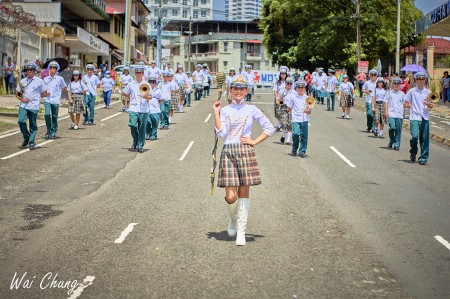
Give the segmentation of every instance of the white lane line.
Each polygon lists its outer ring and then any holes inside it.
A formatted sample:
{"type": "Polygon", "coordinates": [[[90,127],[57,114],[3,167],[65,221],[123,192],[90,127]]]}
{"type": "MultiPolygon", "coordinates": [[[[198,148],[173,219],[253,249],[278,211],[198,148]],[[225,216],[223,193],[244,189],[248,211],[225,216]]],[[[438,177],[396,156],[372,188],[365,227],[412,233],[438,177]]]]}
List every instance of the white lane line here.
{"type": "Polygon", "coordinates": [[[207,117],[204,122],[207,123],[211,116],[212,116],[211,112],[207,117]]]}
{"type": "Polygon", "coordinates": [[[442,127],[440,127],[436,125],[431,124],[430,126],[433,127],[440,129],[445,129],[442,127]]]}
{"type": "Polygon", "coordinates": [[[441,121],[441,122],[446,124],[449,125],[450,125],[450,122],[448,121],[441,121]]]}
{"type": "Polygon", "coordinates": [[[112,118],[118,115],[123,114],[123,112],[119,112],[117,113],[102,119],[99,121],[103,121],[102,122],[112,118]]]}
{"type": "Polygon", "coordinates": [[[185,160],[184,159],[192,146],[194,143],[194,141],[191,141],[181,157],[180,157],[179,161],[185,160]]]}
{"type": "Polygon", "coordinates": [[[440,236],[438,235],[437,234],[434,238],[448,249],[450,250],[450,243],[440,236]]]}
{"type": "Polygon", "coordinates": [[[331,149],[343,160],[351,167],[354,168],[357,167],[353,164],[342,154],[333,146],[330,146],[331,149]]]}
{"type": "MultiPolygon", "coordinates": [[[[25,149],[15,153],[8,156],[2,157],[1,160],[5,160],[11,158],[12,158],[19,155],[24,153],[30,151],[29,147],[28,149],[25,149]]],[[[44,145],[54,141],[55,140],[49,140],[47,141],[46,141],[42,143],[36,145],[36,147],[40,147],[44,145]]]]}
{"type": "Polygon", "coordinates": [[[76,289],[72,290],[74,291],[72,293],[70,289],[67,294],[71,296],[67,298],[70,299],[75,299],[79,297],[84,290],[84,289],[90,285],[92,285],[95,278],[94,276],[88,276],[82,281],[84,282],[79,283],[76,289]]]}
{"type": "Polygon", "coordinates": [[[121,234],[114,242],[115,243],[119,244],[123,242],[129,233],[133,230],[134,226],[138,224],[139,223],[130,223],[127,227],[121,234]]]}

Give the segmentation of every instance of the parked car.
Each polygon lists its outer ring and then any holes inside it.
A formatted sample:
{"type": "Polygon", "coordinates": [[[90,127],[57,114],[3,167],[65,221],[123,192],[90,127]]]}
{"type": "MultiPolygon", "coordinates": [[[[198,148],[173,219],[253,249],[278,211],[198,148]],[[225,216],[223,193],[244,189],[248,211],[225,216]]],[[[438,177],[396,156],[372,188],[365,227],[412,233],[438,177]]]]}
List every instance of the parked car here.
{"type": "MultiPolygon", "coordinates": [[[[117,74],[116,77],[116,82],[118,85],[120,77],[123,73],[123,68],[124,70],[125,65],[119,65],[115,67],[114,68],[117,74]]],[[[138,65],[130,65],[130,73],[134,78],[134,68],[138,65]]]]}

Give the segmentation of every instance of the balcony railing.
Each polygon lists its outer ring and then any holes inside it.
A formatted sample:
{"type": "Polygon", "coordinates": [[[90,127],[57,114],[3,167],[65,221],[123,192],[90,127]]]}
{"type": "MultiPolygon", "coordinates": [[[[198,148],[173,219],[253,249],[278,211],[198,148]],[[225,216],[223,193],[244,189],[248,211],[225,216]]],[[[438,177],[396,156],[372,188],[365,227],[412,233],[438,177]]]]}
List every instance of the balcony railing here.
{"type": "MultiPolygon", "coordinates": [[[[190,40],[191,43],[196,43],[201,42],[199,43],[210,42],[216,42],[221,40],[228,41],[236,41],[245,42],[245,40],[262,40],[262,34],[246,33],[214,33],[211,35],[196,35],[191,37],[190,40]]],[[[170,45],[175,45],[180,43],[180,37],[171,39],[170,45]]],[[[189,37],[185,35],[185,43],[188,43],[189,37]]]]}
{"type": "Polygon", "coordinates": [[[258,61],[262,60],[262,55],[259,53],[246,53],[246,59],[249,61],[258,61]]]}

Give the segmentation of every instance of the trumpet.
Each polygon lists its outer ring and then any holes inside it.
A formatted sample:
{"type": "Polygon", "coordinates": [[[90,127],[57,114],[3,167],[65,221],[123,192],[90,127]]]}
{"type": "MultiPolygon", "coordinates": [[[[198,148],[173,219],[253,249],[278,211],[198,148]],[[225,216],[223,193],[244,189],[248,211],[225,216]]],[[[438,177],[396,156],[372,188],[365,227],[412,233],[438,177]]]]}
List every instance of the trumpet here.
{"type": "Polygon", "coordinates": [[[315,104],[315,100],[312,96],[308,96],[307,98],[306,96],[305,102],[308,108],[313,108],[314,104],[315,104]]]}
{"type": "Polygon", "coordinates": [[[428,95],[428,100],[432,103],[438,103],[440,99],[440,94],[436,92],[431,92],[429,96],[428,95]]]}
{"type": "Polygon", "coordinates": [[[283,100],[279,100],[278,102],[280,106],[283,106],[284,105],[284,101],[283,100]]]}
{"type": "Polygon", "coordinates": [[[15,95],[17,99],[22,100],[23,97],[25,92],[25,88],[22,83],[18,79],[18,84],[20,88],[21,91],[16,91],[15,95]]]}
{"type": "Polygon", "coordinates": [[[141,94],[141,96],[145,96],[150,92],[150,88],[151,88],[149,84],[148,83],[144,83],[139,86],[139,90],[141,94]]]}

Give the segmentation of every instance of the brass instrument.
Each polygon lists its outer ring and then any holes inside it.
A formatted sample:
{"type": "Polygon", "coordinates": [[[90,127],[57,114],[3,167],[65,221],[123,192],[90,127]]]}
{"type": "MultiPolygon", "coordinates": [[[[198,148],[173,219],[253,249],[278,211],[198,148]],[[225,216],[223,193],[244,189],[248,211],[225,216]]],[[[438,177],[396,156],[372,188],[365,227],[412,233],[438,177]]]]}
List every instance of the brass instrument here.
{"type": "Polygon", "coordinates": [[[149,93],[151,88],[149,84],[148,83],[144,83],[139,86],[139,90],[141,94],[141,96],[145,96],[149,93]]]}
{"type": "Polygon", "coordinates": [[[436,82],[432,82],[430,85],[430,87],[431,93],[429,95],[427,100],[431,102],[432,103],[438,103],[440,99],[440,94],[435,90],[437,89],[436,82]]]}
{"type": "Polygon", "coordinates": [[[279,100],[278,102],[280,106],[283,106],[284,105],[284,101],[283,100],[279,100]]]}
{"type": "Polygon", "coordinates": [[[308,96],[305,100],[305,102],[308,108],[312,109],[315,103],[315,99],[311,96],[308,96]]]}
{"type": "Polygon", "coordinates": [[[223,87],[226,77],[226,76],[225,72],[220,72],[222,73],[217,73],[216,78],[217,82],[218,94],[217,100],[220,100],[221,97],[223,92],[223,87]]]}
{"type": "Polygon", "coordinates": [[[21,91],[16,91],[15,95],[17,99],[22,100],[23,97],[25,92],[25,88],[21,82],[22,81],[18,80],[18,84],[20,88],[21,91]]]}

